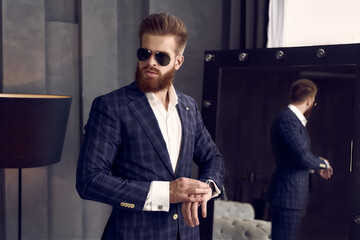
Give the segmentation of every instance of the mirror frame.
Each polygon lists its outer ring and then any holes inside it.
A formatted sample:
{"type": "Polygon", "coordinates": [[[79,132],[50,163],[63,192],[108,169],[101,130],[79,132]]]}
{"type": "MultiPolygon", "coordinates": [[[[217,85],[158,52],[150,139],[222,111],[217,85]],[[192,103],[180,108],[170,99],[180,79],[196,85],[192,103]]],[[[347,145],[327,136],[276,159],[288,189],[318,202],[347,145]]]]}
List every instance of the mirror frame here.
{"type": "MultiPolygon", "coordinates": [[[[344,65],[355,65],[356,72],[355,89],[354,126],[355,131],[353,152],[352,171],[350,174],[351,190],[349,221],[349,231],[348,240],[360,239],[360,216],[357,224],[355,217],[360,214],[360,194],[354,193],[354,189],[360,185],[360,113],[360,44],[340,44],[338,45],[323,45],[300,47],[268,48],[264,49],[247,49],[216,51],[205,51],[204,56],[203,92],[202,103],[202,114],[204,123],[214,140],[216,139],[216,134],[218,95],[218,89],[223,70],[231,68],[241,69],[242,68],[271,67],[282,68],[298,66],[323,66],[344,65]]],[[[201,239],[212,239],[213,219],[213,215],[214,205],[212,200],[208,206],[208,217],[201,220],[200,229],[201,239]]]]}

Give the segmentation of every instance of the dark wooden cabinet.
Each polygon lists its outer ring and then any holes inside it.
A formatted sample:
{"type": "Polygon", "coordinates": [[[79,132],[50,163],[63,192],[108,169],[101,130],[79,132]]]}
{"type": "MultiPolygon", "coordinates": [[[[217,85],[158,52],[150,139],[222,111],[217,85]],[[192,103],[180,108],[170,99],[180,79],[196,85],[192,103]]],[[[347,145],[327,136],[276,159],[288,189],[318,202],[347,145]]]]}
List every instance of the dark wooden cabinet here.
{"type": "MultiPolygon", "coordinates": [[[[288,103],[290,83],[301,77],[309,78],[317,84],[319,91],[316,99],[318,106],[314,108],[307,127],[311,138],[313,152],[330,160],[334,170],[334,175],[329,181],[324,180],[316,173],[310,175],[310,200],[301,229],[299,239],[314,240],[324,239],[329,240],[360,239],[360,138],[360,44],[351,44],[347,45],[337,45],[302,47],[218,51],[205,51],[203,98],[202,114],[205,124],[224,156],[226,173],[224,182],[227,196],[230,200],[253,203],[257,218],[269,220],[269,214],[265,200],[268,183],[275,167],[270,148],[270,126],[275,117],[288,103]]],[[[211,221],[205,222],[201,232],[202,239],[211,239],[211,221]]]]}

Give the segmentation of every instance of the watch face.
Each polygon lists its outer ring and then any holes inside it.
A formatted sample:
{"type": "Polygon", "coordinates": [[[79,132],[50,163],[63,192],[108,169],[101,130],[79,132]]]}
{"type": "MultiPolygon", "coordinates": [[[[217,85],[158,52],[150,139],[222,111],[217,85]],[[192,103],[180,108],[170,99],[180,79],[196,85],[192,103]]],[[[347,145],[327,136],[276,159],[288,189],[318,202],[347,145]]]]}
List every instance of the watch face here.
{"type": "Polygon", "coordinates": [[[215,189],[214,184],[212,181],[208,180],[206,182],[212,190],[214,193],[215,189]]]}

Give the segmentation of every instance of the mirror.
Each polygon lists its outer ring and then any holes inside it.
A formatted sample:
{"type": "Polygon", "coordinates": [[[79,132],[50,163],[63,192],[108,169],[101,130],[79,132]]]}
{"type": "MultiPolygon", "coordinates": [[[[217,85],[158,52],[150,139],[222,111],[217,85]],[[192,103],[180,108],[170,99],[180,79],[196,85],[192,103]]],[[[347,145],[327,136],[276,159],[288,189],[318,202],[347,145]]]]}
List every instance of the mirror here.
{"type": "Polygon", "coordinates": [[[358,91],[356,71],[358,67],[356,60],[351,54],[346,56],[343,51],[359,49],[359,45],[324,46],[326,57],[315,56],[319,47],[294,48],[282,49],[285,54],[285,59],[276,59],[277,49],[267,49],[249,50],[246,60],[233,62],[228,59],[240,53],[234,51],[212,52],[214,61],[205,63],[204,84],[204,100],[213,104],[203,106],[204,122],[212,134],[224,157],[226,172],[224,183],[226,190],[226,195],[229,200],[250,203],[255,211],[255,218],[270,221],[270,211],[265,199],[270,178],[275,168],[270,142],[270,127],[277,114],[289,104],[289,91],[291,83],[299,78],[308,78],[314,81],[319,88],[316,100],[318,104],[313,110],[307,126],[311,141],[312,153],[329,159],[334,169],[334,176],[329,180],[324,180],[316,172],[310,175],[310,199],[302,223],[298,239],[314,240],[321,239],[333,240],[346,239],[358,239],[359,225],[353,227],[354,203],[353,198],[355,186],[354,174],[358,169],[354,164],[355,160],[354,145],[358,137],[356,133],[358,113],[356,98],[358,91]],[[311,49],[314,54],[305,56],[311,49]],[[295,57],[290,59],[289,54],[295,57]]]}

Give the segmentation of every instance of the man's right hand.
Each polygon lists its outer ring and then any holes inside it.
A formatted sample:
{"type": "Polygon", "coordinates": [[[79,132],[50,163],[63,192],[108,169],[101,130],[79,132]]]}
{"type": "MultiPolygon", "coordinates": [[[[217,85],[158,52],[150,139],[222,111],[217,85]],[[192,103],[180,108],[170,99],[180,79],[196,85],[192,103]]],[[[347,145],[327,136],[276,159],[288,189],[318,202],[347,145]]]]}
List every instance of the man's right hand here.
{"type": "Polygon", "coordinates": [[[325,179],[330,179],[333,174],[333,169],[328,160],[322,157],[319,158],[323,160],[327,163],[328,167],[329,168],[323,169],[322,169],[318,171],[320,176],[325,179]]]}
{"type": "Polygon", "coordinates": [[[326,169],[322,169],[318,171],[320,176],[325,179],[328,180],[326,179],[330,179],[333,174],[333,169],[331,165],[328,166],[330,167],[326,169]]]}
{"type": "Polygon", "coordinates": [[[182,177],[170,182],[170,195],[169,197],[170,203],[189,202],[202,202],[204,199],[204,195],[205,195],[212,192],[211,188],[205,183],[198,180],[182,177]]]}

